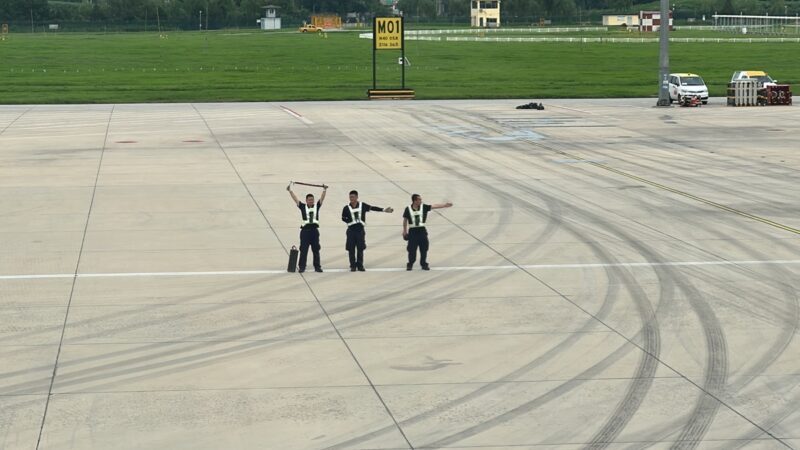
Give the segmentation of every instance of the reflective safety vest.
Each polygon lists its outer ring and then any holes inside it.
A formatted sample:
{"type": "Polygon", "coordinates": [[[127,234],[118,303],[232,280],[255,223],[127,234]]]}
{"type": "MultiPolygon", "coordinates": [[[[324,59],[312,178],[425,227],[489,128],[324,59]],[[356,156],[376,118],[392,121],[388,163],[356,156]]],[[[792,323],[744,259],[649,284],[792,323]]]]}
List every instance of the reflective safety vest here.
{"type": "Polygon", "coordinates": [[[319,225],[318,214],[316,205],[310,207],[306,204],[303,204],[304,212],[304,216],[302,220],[302,224],[301,227],[305,227],[307,225],[315,225],[313,224],[319,225]]]}
{"type": "Polygon", "coordinates": [[[362,209],[361,202],[358,202],[357,206],[354,208],[348,203],[347,205],[349,209],[351,217],[350,221],[347,225],[349,227],[358,224],[363,224],[362,209]]]}
{"type": "Polygon", "coordinates": [[[408,224],[409,228],[420,228],[425,227],[424,207],[421,203],[419,210],[414,210],[412,206],[408,206],[407,210],[409,213],[411,219],[408,224]]]}

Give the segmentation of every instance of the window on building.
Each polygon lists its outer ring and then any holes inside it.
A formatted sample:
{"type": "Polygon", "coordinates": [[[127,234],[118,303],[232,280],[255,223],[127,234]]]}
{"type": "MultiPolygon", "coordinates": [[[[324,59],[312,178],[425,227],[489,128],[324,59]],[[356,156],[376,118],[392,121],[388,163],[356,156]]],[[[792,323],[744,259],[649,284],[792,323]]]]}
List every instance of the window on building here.
{"type": "Polygon", "coordinates": [[[472,9],[478,9],[478,1],[473,1],[472,4],[472,9]]]}

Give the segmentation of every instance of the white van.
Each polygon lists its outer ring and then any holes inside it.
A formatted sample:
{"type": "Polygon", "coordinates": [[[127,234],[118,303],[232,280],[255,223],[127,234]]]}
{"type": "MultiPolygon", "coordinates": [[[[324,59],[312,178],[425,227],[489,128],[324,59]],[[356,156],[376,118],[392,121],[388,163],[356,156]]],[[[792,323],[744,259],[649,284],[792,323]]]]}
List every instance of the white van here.
{"type": "Polygon", "coordinates": [[[698,96],[703,104],[708,104],[708,89],[702,78],[698,75],[690,73],[673,73],[669,75],[669,89],[670,104],[674,101],[681,102],[683,97],[690,96],[688,97],[698,96]]]}

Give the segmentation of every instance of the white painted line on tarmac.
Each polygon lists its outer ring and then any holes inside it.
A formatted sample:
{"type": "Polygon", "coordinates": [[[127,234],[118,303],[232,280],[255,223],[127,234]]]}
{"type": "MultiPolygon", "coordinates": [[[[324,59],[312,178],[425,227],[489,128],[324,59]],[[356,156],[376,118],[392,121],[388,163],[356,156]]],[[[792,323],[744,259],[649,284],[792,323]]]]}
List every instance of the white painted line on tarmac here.
{"type": "MultiPolygon", "coordinates": [[[[432,267],[431,271],[478,271],[501,270],[530,269],[534,270],[567,269],[584,269],[618,267],[677,267],[710,266],[784,265],[800,265],[800,260],[747,260],[743,261],[697,261],[675,262],[642,262],[608,263],[552,264],[469,266],[432,267]]],[[[23,280],[76,278],[125,278],[148,277],[189,277],[212,276],[246,276],[287,274],[286,270],[251,270],[247,271],[208,271],[186,272],[140,272],[94,273],[60,274],[0,275],[0,281],[7,280],[23,280]]],[[[392,268],[369,268],[368,272],[406,272],[404,267],[392,268]]],[[[325,273],[341,273],[350,272],[350,269],[325,269],[325,273]]],[[[421,271],[419,267],[415,266],[414,271],[421,271]]],[[[313,273],[313,269],[306,272],[313,273]]]]}
{"type": "Polygon", "coordinates": [[[45,279],[68,278],[72,278],[76,276],[73,274],[45,274],[43,275],[10,275],[0,276],[0,280],[15,280],[38,279],[45,279]]]}
{"type": "Polygon", "coordinates": [[[252,271],[214,271],[192,272],[146,272],[124,273],[96,273],[78,274],[77,278],[106,278],[129,277],[160,277],[199,276],[239,275],[254,275],[277,274],[286,273],[286,270],[254,270],[252,271]]]}
{"type": "Polygon", "coordinates": [[[665,262],[639,262],[617,263],[595,263],[573,264],[535,265],[520,265],[519,267],[527,269],[562,269],[585,268],[627,267],[652,267],[675,266],[720,266],[743,265],[787,265],[800,264],[800,260],[747,260],[745,261],[709,261],[665,262]]]}

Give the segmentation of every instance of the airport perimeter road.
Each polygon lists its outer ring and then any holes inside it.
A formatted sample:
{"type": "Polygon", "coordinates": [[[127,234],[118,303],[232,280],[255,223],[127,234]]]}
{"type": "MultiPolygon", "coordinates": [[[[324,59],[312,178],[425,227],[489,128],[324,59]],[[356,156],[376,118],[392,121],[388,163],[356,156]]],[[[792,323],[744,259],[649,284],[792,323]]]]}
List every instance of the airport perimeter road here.
{"type": "MultiPolygon", "coordinates": [[[[0,106],[0,448],[5,450],[118,449],[585,449],[800,449],[800,143],[797,107],[729,108],[719,98],[700,108],[655,108],[655,99],[544,101],[545,111],[514,109],[530,100],[19,106],[0,106]],[[299,243],[300,214],[285,189],[290,180],[331,185],[320,212],[323,273],[286,273],[287,250],[299,243]],[[433,210],[428,219],[431,271],[407,271],[401,214],[415,192],[427,203],[454,202],[454,208],[433,210]],[[360,191],[362,201],[396,211],[367,215],[366,272],[349,272],[341,212],[351,188],[360,191]]],[[[295,186],[298,197],[322,190],[295,186]]]]}

